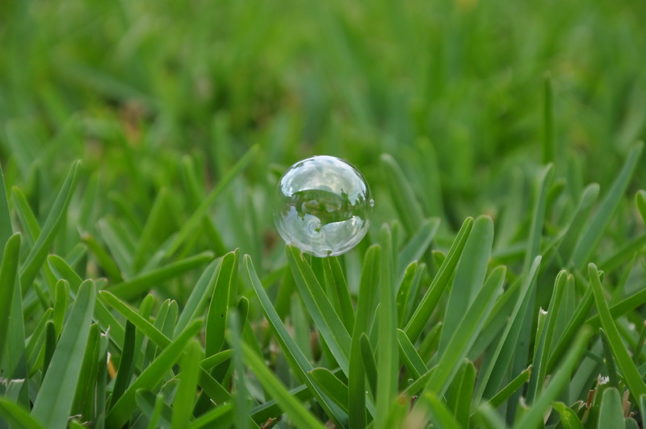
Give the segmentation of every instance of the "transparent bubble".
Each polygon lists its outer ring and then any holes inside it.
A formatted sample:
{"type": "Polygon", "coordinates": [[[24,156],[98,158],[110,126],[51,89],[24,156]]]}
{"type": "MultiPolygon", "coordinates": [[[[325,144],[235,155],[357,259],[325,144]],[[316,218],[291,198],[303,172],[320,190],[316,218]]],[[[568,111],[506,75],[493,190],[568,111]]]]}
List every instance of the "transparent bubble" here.
{"type": "Polygon", "coordinates": [[[285,242],[299,248],[303,251],[319,257],[335,256],[347,252],[359,243],[367,233],[369,226],[369,214],[374,203],[370,196],[369,188],[364,178],[353,166],[338,158],[330,156],[316,156],[298,162],[289,168],[279,182],[279,205],[275,218],[275,222],[279,233],[285,242]]]}

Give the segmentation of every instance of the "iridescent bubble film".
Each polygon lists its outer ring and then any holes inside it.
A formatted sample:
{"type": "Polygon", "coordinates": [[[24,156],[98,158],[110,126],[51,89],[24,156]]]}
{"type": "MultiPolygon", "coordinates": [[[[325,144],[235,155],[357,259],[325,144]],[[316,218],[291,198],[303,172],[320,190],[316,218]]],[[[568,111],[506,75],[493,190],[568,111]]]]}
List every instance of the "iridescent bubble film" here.
{"type": "Polygon", "coordinates": [[[367,233],[369,226],[369,214],[374,203],[370,196],[369,189],[365,180],[355,168],[341,159],[330,156],[316,156],[298,162],[289,168],[279,182],[279,205],[275,218],[276,227],[284,241],[299,248],[303,251],[319,257],[325,257],[343,254],[358,244],[367,233]]]}

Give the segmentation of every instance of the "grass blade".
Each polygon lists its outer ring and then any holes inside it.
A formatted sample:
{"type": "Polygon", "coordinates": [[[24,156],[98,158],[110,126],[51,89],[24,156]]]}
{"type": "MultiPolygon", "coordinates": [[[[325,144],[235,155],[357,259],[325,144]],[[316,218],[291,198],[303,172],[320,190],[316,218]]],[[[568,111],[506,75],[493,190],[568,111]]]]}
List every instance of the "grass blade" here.
{"type": "Polygon", "coordinates": [[[170,279],[181,275],[204,264],[212,261],[214,257],[213,253],[208,251],[167,265],[163,267],[141,275],[137,277],[115,285],[108,288],[112,293],[122,299],[132,299],[146,292],[149,288],[154,287],[170,279]]]}
{"type": "Polygon", "coordinates": [[[444,318],[444,327],[441,334],[440,341],[439,353],[443,353],[449,341],[453,336],[458,324],[482,286],[485,278],[493,241],[493,220],[489,217],[483,216],[476,219],[474,223],[457,266],[454,280],[450,291],[444,318]]]}
{"type": "Polygon", "coordinates": [[[179,378],[179,384],[175,396],[171,425],[172,429],[181,429],[185,428],[192,417],[199,375],[200,363],[202,356],[202,346],[194,339],[189,342],[183,358],[180,365],[181,371],[179,378]]]}
{"type": "Polygon", "coordinates": [[[640,373],[623,343],[619,332],[611,314],[603,293],[603,290],[600,279],[600,274],[595,265],[591,263],[588,267],[588,272],[591,286],[598,312],[600,317],[601,325],[606,335],[616,362],[626,384],[635,400],[639,399],[640,395],[646,394],[646,385],[642,379],[640,373]]]}
{"type": "Polygon", "coordinates": [[[224,342],[224,334],[228,317],[228,312],[231,301],[232,291],[238,265],[238,250],[224,255],[214,280],[214,286],[210,303],[207,315],[207,321],[205,342],[207,355],[212,355],[220,350],[224,342]]]}
{"type": "MultiPolygon", "coordinates": [[[[19,263],[21,236],[20,234],[13,234],[6,242],[4,248],[2,262],[0,266],[0,307],[5,315],[12,315],[12,304],[14,295],[19,289],[17,275],[19,263]]],[[[10,346],[9,337],[7,334],[9,327],[10,321],[9,317],[0,317],[0,362],[3,361],[5,352],[10,346]]]]}
{"type": "Polygon", "coordinates": [[[451,278],[465,245],[473,225],[473,218],[467,218],[463,223],[447,255],[430,285],[406,326],[405,331],[410,340],[414,343],[422,332],[451,278]]]}
{"type": "Polygon", "coordinates": [[[639,162],[643,146],[643,142],[638,142],[632,146],[627,156],[623,167],[603,199],[597,211],[587,224],[582,234],[578,240],[571,256],[570,262],[571,266],[579,268],[587,261],[596,247],[612,217],[628,186],[633,173],[639,162]]]}
{"type": "Polygon", "coordinates": [[[22,266],[20,274],[21,284],[24,289],[29,289],[31,286],[46,258],[50,247],[53,242],[56,235],[65,218],[70,201],[76,185],[80,162],[76,161],[73,164],[50,210],[40,235],[28,255],[22,266]]]}
{"type": "Polygon", "coordinates": [[[425,388],[425,392],[433,392],[439,395],[443,394],[462,364],[470,348],[484,326],[484,322],[492,309],[496,298],[502,287],[505,277],[506,271],[505,267],[498,267],[493,270],[468,310],[464,313],[464,317],[456,329],[457,334],[452,336],[439,359],[435,371],[433,371],[425,388]]]}
{"type": "Polygon", "coordinates": [[[0,397],[0,415],[6,422],[10,423],[12,428],[17,429],[45,429],[45,426],[42,425],[23,408],[7,399],[0,397]]]}
{"type": "Polygon", "coordinates": [[[50,429],[65,429],[72,406],[85,350],[87,344],[96,293],[94,283],[86,280],[81,286],[52,359],[33,406],[32,415],[38,420],[47,424],[50,429]]]}
{"type": "Polygon", "coordinates": [[[623,404],[618,390],[612,386],[603,391],[599,412],[597,428],[612,428],[614,429],[625,428],[623,404]]]}
{"type": "Polygon", "coordinates": [[[275,375],[266,367],[262,361],[248,345],[242,343],[242,348],[245,362],[253,372],[265,389],[277,402],[282,409],[289,417],[293,424],[297,427],[316,429],[324,429],[325,427],[311,414],[305,409],[301,403],[291,396],[288,390],[283,386],[275,375]]]}

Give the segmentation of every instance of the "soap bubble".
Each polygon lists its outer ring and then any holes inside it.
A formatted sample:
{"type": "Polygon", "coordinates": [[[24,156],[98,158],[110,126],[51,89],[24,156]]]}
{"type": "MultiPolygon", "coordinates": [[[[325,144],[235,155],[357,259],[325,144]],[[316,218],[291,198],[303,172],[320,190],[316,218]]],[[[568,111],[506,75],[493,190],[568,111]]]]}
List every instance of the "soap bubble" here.
{"type": "Polygon", "coordinates": [[[289,168],[279,182],[279,204],[275,219],[277,229],[284,241],[299,248],[303,251],[319,257],[335,256],[347,252],[359,243],[367,233],[369,226],[369,214],[374,204],[365,180],[355,168],[341,159],[330,156],[315,156],[298,162],[289,168]]]}

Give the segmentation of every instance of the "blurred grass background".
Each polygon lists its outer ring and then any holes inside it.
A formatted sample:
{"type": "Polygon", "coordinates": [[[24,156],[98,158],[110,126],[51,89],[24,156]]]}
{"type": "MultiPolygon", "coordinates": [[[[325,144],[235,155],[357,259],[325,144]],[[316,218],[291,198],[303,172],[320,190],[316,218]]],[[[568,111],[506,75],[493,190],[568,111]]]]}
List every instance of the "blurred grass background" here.
{"type": "MultiPolygon", "coordinates": [[[[398,160],[428,215],[441,217],[455,230],[465,216],[483,212],[498,215],[513,187],[519,196],[542,161],[554,161],[572,197],[580,195],[583,184],[593,180],[604,186],[611,181],[631,142],[643,137],[646,114],[646,3],[625,0],[506,2],[497,0],[326,2],[268,1],[36,1],[4,1],[0,6],[0,155],[10,183],[23,183],[35,211],[42,210],[72,159],[83,158],[86,171],[94,173],[97,188],[109,191],[116,208],[146,213],[162,187],[180,192],[181,174],[177,160],[190,154],[206,184],[213,184],[253,143],[262,146],[262,157],[229,196],[232,208],[218,208],[222,220],[248,208],[257,213],[256,228],[271,236],[271,217],[263,208],[277,171],[302,158],[315,154],[330,154],[349,159],[364,172],[377,196],[377,220],[392,219],[392,209],[384,192],[384,177],[379,168],[379,154],[389,152],[398,160]],[[546,76],[550,76],[552,99],[546,118],[546,76]],[[544,143],[552,141],[554,150],[544,155],[544,143]]],[[[223,231],[227,244],[257,255],[264,243],[240,240],[240,234],[223,231]]],[[[634,180],[646,183],[646,169],[639,167],[634,180]]],[[[109,213],[114,207],[97,207],[109,213]]]]}

